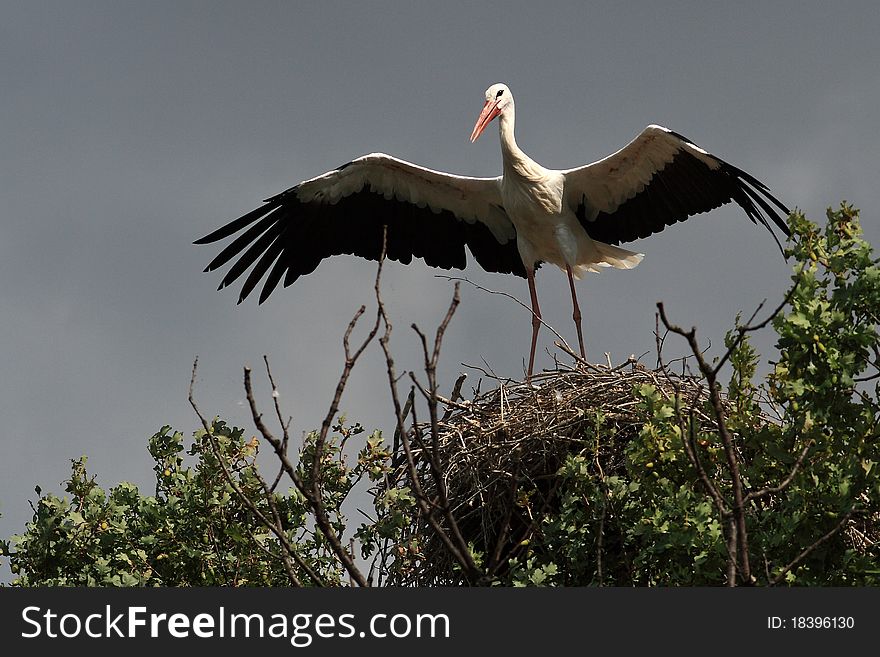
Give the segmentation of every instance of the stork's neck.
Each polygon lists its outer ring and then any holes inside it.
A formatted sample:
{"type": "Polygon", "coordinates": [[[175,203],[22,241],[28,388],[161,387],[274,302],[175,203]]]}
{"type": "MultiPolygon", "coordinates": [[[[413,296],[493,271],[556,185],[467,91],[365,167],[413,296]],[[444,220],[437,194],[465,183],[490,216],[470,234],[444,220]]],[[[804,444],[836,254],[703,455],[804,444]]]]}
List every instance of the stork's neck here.
{"type": "Polygon", "coordinates": [[[502,154],[504,175],[514,174],[526,177],[536,163],[517,145],[514,132],[515,120],[515,111],[512,102],[499,117],[499,131],[502,154]]]}

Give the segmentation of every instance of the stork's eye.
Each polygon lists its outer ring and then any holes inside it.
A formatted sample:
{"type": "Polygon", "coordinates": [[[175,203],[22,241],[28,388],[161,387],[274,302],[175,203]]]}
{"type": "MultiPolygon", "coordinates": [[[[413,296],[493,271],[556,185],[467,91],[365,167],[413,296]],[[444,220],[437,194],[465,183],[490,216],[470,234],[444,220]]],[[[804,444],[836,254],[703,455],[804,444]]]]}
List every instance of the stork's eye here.
{"type": "Polygon", "coordinates": [[[503,88],[502,90],[499,90],[496,95],[496,99],[500,98],[503,94],[504,92],[503,88]]]}

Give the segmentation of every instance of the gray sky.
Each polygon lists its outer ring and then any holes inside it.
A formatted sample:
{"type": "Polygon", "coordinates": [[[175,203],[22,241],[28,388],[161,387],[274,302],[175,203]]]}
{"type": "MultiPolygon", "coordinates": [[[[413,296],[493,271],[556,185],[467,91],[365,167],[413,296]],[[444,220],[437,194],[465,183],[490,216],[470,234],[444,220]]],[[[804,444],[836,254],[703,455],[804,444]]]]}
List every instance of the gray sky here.
{"type": "MultiPolygon", "coordinates": [[[[35,484],[57,493],[72,459],[85,453],[101,484],[151,482],[146,439],[165,423],[189,433],[198,426],[186,398],[193,358],[201,358],[197,397],[204,412],[253,429],[243,408],[241,367],[269,355],[296,434],[320,424],[342,365],[340,342],[347,321],[361,303],[371,304],[374,263],[335,257],[259,308],[254,299],[236,307],[237,288],[216,293],[220,276],[201,272],[218,248],[192,246],[192,240],[251,209],[269,195],[367,152],[382,151],[437,169],[468,175],[498,175],[501,158],[494,126],[473,146],[467,140],[489,84],[503,80],[516,95],[518,144],[545,166],[562,168],[590,162],[620,148],[648,123],[662,123],[765,182],[782,201],[821,220],[826,207],[846,198],[862,208],[867,237],[880,245],[877,112],[880,105],[880,15],[874,2],[560,3],[27,2],[1,2],[0,43],[0,368],[0,537],[23,530],[35,484]]],[[[597,360],[608,350],[615,361],[653,350],[654,302],[663,299],[673,319],[719,344],[739,309],[748,315],[763,298],[780,299],[790,272],[769,235],[728,206],[631,245],[648,255],[638,269],[591,276],[579,283],[588,351],[597,360]]],[[[440,377],[447,390],[463,364],[488,365],[500,375],[520,377],[530,334],[529,316],[512,301],[464,287],[462,305],[448,334],[440,377]]],[[[420,262],[386,267],[384,295],[396,324],[393,339],[400,369],[419,367],[410,322],[432,329],[445,312],[452,286],[420,262]]],[[[370,428],[392,425],[378,345],[366,354],[341,405],[348,415],[370,428]]],[[[547,320],[575,343],[565,273],[547,267],[538,274],[538,293],[547,320]]],[[[465,274],[482,285],[528,299],[525,281],[469,268],[465,274]]],[[[756,339],[768,358],[772,334],[756,339]]],[[[671,341],[671,357],[684,349],[671,341]]],[[[553,345],[546,330],[540,344],[553,345]]]]}

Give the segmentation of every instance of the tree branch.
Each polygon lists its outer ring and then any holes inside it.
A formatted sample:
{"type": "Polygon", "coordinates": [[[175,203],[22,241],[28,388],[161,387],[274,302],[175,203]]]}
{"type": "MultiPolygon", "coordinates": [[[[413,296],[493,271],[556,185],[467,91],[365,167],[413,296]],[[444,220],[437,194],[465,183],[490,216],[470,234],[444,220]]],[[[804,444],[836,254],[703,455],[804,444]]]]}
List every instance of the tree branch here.
{"type": "Polygon", "coordinates": [[[283,562],[289,579],[294,586],[301,587],[301,582],[294,571],[288,555],[295,554],[285,532],[266,517],[237,483],[229,470],[225,460],[221,453],[211,426],[198,407],[194,399],[194,389],[198,359],[195,358],[193,365],[188,397],[190,404],[203,426],[215,457],[227,482],[239,498],[262,524],[276,536],[283,548],[282,553],[283,562]]]}
{"type": "Polygon", "coordinates": [[[742,575],[747,584],[753,584],[754,580],[750,569],[743,489],[743,484],[739,469],[738,459],[732,436],[727,426],[725,413],[717,380],[717,368],[710,367],[703,357],[696,339],[696,328],[687,331],[669,322],[662,302],[658,302],[657,305],[661,320],[666,329],[685,338],[689,345],[702,374],[706,379],[709,391],[710,401],[723,445],[732,484],[734,499],[732,511],[736,529],[736,550],[742,575]]]}
{"type": "Polygon", "coordinates": [[[435,516],[433,508],[434,504],[426,495],[421,485],[411,447],[398,392],[396,368],[389,344],[392,330],[392,325],[387,314],[378,281],[375,290],[379,313],[385,326],[385,331],[379,339],[385,358],[389,385],[396,418],[397,429],[404,452],[407,471],[412,484],[415,499],[421,513],[455,560],[462,568],[470,581],[477,582],[482,577],[482,573],[474,561],[466,542],[458,537],[454,540],[444,529],[435,516]]]}
{"type": "Polygon", "coordinates": [[[538,316],[529,306],[511,294],[504,292],[487,288],[476,283],[465,277],[459,277],[444,275],[436,275],[437,278],[441,278],[458,283],[459,282],[465,282],[480,290],[491,294],[505,297],[513,301],[529,312],[530,315],[538,318],[541,324],[547,329],[562,343],[566,346],[565,352],[576,357],[578,361],[585,362],[580,356],[575,354],[567,342],[557,330],[546,322],[543,318],[538,316]]]}
{"type": "Polygon", "coordinates": [[[839,532],[856,510],[852,508],[840,518],[839,522],[829,531],[801,552],[798,556],[782,569],[770,583],[772,585],[776,585],[782,582],[787,574],[789,572],[809,556],[812,552],[839,532]]]}
{"type": "Polygon", "coordinates": [[[736,349],[742,342],[747,333],[759,330],[765,327],[788,305],[797,289],[798,285],[794,285],[787,293],[781,302],[765,319],[757,324],[751,324],[751,323],[763,307],[766,300],[762,301],[747,321],[745,325],[736,327],[737,335],[733,343],[725,352],[717,363],[713,370],[716,376],[720,370],[736,349]]]}
{"type": "Polygon", "coordinates": [[[745,499],[746,502],[757,500],[769,495],[781,492],[787,488],[791,483],[804,462],[807,454],[814,441],[808,440],[789,473],[783,481],[776,486],[767,487],[748,493],[745,499]]]}

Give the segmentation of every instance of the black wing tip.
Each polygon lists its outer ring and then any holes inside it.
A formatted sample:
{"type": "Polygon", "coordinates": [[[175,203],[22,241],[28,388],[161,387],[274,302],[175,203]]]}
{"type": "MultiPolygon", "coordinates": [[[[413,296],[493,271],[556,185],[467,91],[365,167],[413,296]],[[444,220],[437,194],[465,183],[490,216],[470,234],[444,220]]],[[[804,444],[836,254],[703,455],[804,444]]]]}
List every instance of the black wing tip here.
{"type": "MultiPolygon", "coordinates": [[[[252,291],[253,290],[249,290],[245,291],[243,289],[240,293],[236,302],[236,305],[240,305],[248,299],[252,291]]],[[[263,305],[270,295],[271,291],[267,294],[264,288],[257,302],[258,306],[263,305]]]]}
{"type": "MultiPolygon", "coordinates": [[[[758,193],[784,213],[787,218],[791,213],[790,209],[774,196],[767,185],[748,173],[711,154],[708,155],[715,159],[729,175],[733,175],[745,187],[750,186],[758,193]]],[[[771,219],[787,237],[791,237],[791,232],[783,218],[765,204],[759,200],[769,219],[771,219]]],[[[669,134],[686,143],[697,148],[701,148],[695,142],[679,132],[665,128],[669,134]]]]}
{"type": "Polygon", "coordinates": [[[773,195],[765,184],[746,172],[719,159],[727,173],[736,179],[739,183],[741,190],[761,208],[754,209],[761,222],[770,230],[768,219],[772,221],[786,237],[791,237],[792,233],[785,220],[791,213],[788,207],[773,195]],[[785,215],[780,215],[777,209],[785,215]],[[763,214],[759,211],[763,209],[763,214]]]}
{"type": "Polygon", "coordinates": [[[226,227],[226,225],[217,230],[213,231],[207,235],[193,241],[192,243],[195,245],[204,245],[216,242],[222,239],[224,236],[222,232],[226,227]]]}

